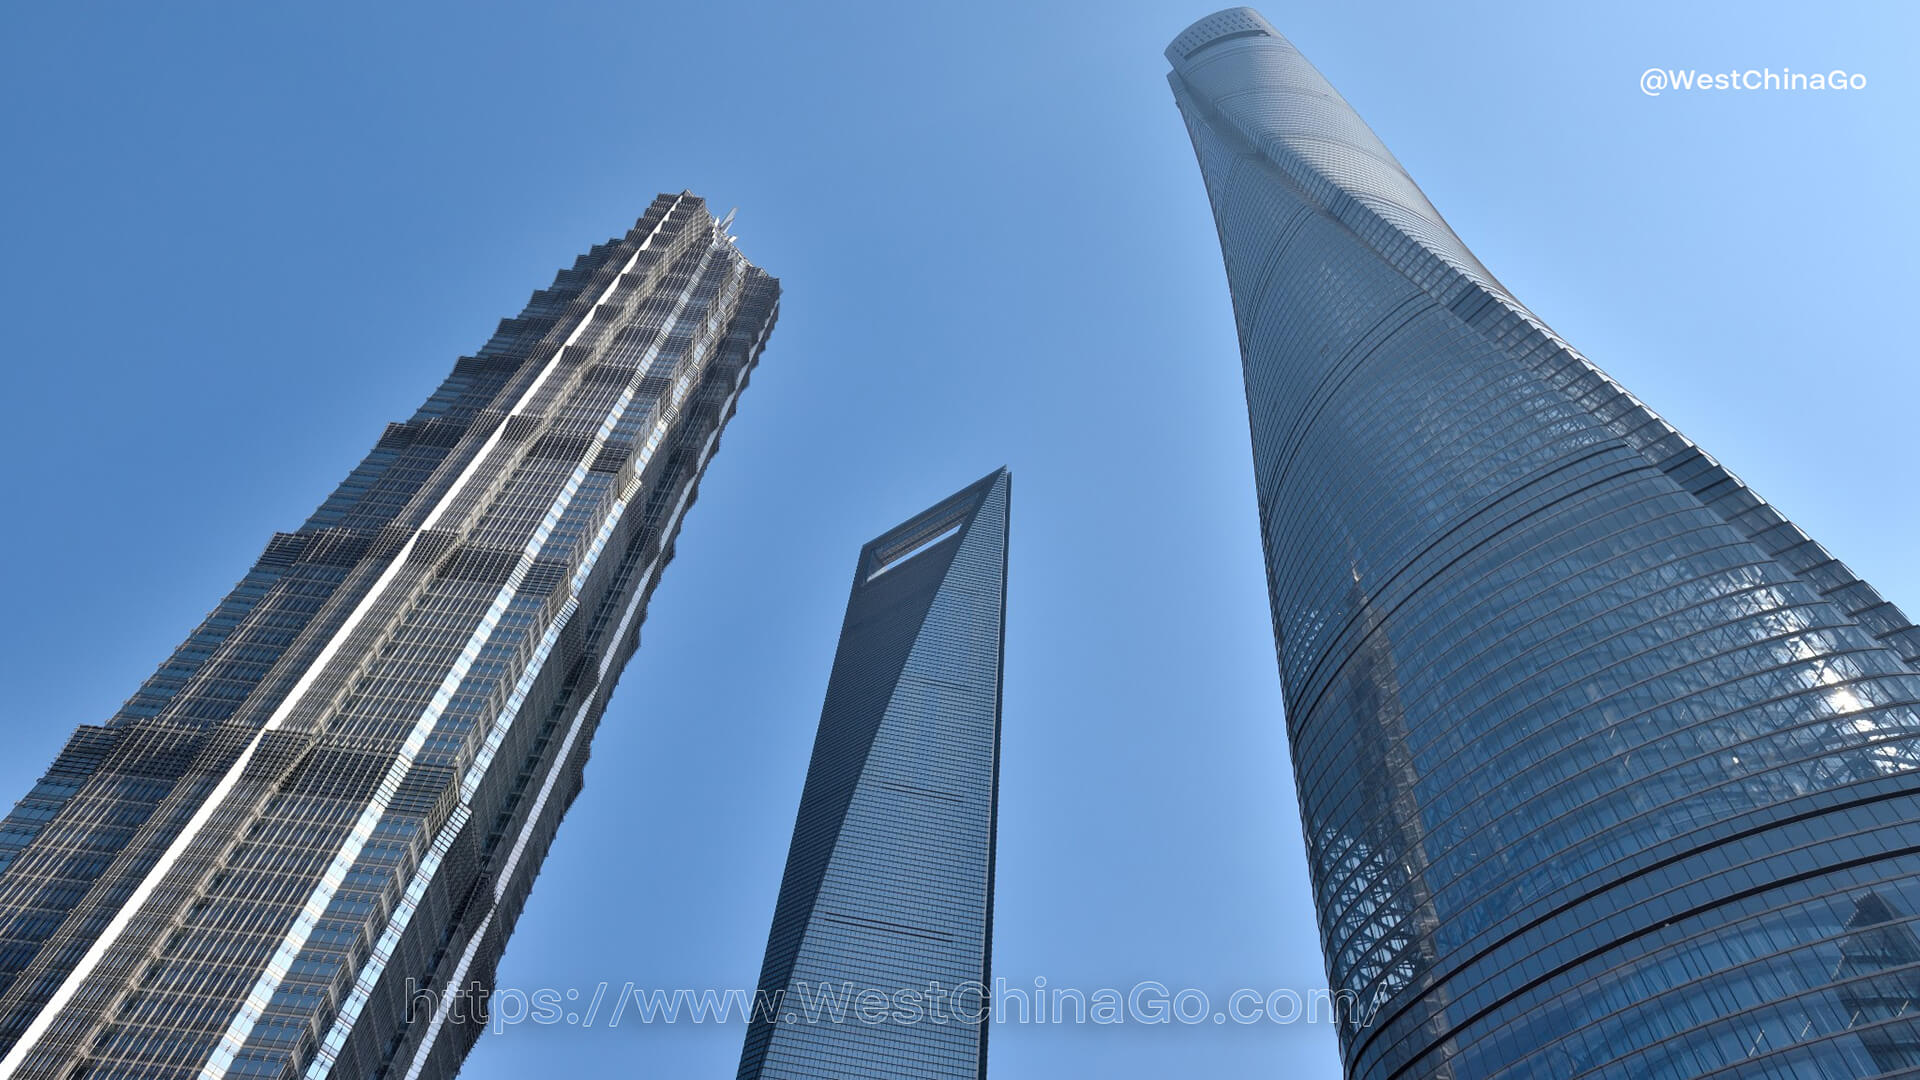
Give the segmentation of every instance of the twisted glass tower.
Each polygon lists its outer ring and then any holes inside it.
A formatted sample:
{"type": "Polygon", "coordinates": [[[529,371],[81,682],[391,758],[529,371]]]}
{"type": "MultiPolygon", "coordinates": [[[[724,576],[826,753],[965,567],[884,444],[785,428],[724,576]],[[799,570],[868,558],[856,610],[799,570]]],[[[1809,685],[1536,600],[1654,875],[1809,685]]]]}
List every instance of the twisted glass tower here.
{"type": "Polygon", "coordinates": [[[1468,252],[1391,154],[1321,75],[1257,13],[1241,7],[1201,19],[1170,45],[1171,84],[1194,145],[1218,227],[1239,334],[1277,651],[1320,929],[1332,987],[1355,995],[1372,1022],[1341,1031],[1349,1077],[1865,1077],[1920,1069],[1920,744],[1920,631],[1815,542],[1541,323],[1468,252]]]}
{"type": "Polygon", "coordinates": [[[865,544],[860,554],[778,898],[758,991],[759,1013],[750,1025],[738,1074],[739,1080],[982,1080],[986,1069],[986,985],[989,978],[1010,474],[1003,468],[865,544]]]}
{"type": "Polygon", "coordinates": [[[579,791],[589,743],[622,667],[637,646],[644,610],[702,474],[775,319],[779,285],[744,259],[698,197],[659,197],[629,233],[593,248],[455,369],[411,419],[396,424],[300,529],[275,536],[253,569],[110,721],[78,729],[47,774],[0,826],[0,1076],[103,1079],[451,1077],[483,1025],[483,994],[565,809],[579,791]]]}

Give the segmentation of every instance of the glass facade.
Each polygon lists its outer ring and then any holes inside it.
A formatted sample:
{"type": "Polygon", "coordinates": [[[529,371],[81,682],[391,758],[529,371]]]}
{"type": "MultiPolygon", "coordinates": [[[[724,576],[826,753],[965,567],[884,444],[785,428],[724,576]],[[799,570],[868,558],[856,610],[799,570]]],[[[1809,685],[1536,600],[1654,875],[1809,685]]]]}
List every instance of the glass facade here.
{"type": "Polygon", "coordinates": [[[448,992],[487,986],[562,815],[579,790],[590,740],[627,658],[682,518],[776,318],[779,284],[747,262],[697,196],[659,197],[632,230],[584,254],[451,374],[410,419],[390,425],[376,447],[298,531],[276,535],[248,575],[110,721],[78,730],[45,776],[0,827],[0,1076],[52,1078],[451,1077],[482,1028],[479,997],[448,992]]]}
{"type": "Polygon", "coordinates": [[[743,1080],[976,1080],[985,1076],[987,1027],[982,1021],[989,975],[1010,475],[1003,468],[865,545],[860,555],[776,907],[758,993],[761,1010],[749,1027],[738,1076],[743,1080]],[[840,1015],[818,1007],[824,993],[847,1004],[840,1015]]]}
{"type": "Polygon", "coordinates": [[[1341,1030],[1349,1077],[1862,1077],[1920,1068],[1920,773],[1920,631],[1771,506],[1544,326],[1472,256],[1385,147],[1319,73],[1257,13],[1240,7],[1198,21],[1168,48],[1173,92],[1191,136],[1217,223],[1241,345],[1272,615],[1321,938],[1332,987],[1378,1009],[1370,1023],[1341,1030]]]}

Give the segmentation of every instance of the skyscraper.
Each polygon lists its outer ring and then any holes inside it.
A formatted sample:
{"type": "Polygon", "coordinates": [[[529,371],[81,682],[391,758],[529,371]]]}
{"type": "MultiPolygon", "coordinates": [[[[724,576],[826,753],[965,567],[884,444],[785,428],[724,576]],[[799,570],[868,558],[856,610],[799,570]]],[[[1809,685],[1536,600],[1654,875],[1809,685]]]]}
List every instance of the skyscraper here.
{"type": "Polygon", "coordinates": [[[631,230],[582,256],[452,373],[408,421],[389,425],[378,444],[298,531],[276,535],[252,570],[110,721],[81,728],[0,831],[0,1076],[149,1080],[176,1077],[451,1077],[481,1029],[474,986],[487,986],[563,813],[579,790],[590,739],[627,658],[684,514],[776,318],[778,283],[746,261],[697,196],[660,196],[631,230]]]}
{"type": "Polygon", "coordinates": [[[1920,630],[1802,531],[1547,328],[1481,265],[1340,94],[1256,12],[1238,7],[1199,20],[1169,46],[1172,91],[1188,126],[1214,212],[1238,325],[1275,638],[1323,948],[1333,988],[1380,1007],[1370,1023],[1341,1031],[1350,1077],[1868,1076],[1911,1060],[1920,1018],[1904,966],[1920,896],[1920,630]]]}
{"type": "Polygon", "coordinates": [[[985,990],[989,976],[1010,474],[1002,468],[866,544],[860,554],[778,898],[758,992],[761,1014],[750,1024],[738,1076],[744,1080],[981,1080],[986,1068],[985,990]]]}

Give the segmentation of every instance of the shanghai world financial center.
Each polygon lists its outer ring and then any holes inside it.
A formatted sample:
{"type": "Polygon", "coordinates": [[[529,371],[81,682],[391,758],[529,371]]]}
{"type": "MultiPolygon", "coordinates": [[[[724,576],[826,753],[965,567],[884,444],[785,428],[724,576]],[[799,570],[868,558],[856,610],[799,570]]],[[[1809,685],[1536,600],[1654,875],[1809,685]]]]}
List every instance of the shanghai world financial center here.
{"type": "MultiPolygon", "coordinates": [[[[1171,88],[1214,217],[1240,350],[1273,639],[1327,988],[1365,1008],[1337,1034],[1350,1080],[1693,1077],[1816,1078],[1920,1075],[1920,629],[1782,514],[1552,331],[1481,264],[1355,110],[1262,15],[1239,7],[1200,19],[1166,48],[1171,88]]],[[[485,1028],[460,995],[483,1001],[563,816],[581,790],[593,740],[709,462],[772,333],[782,294],[698,196],[658,197],[630,230],[580,256],[377,444],[300,528],[275,535],[242,580],[113,717],[80,728],[0,827],[0,1078],[452,1077],[485,1028]]],[[[759,829],[791,838],[766,940],[754,1015],[742,1031],[741,1079],[986,1077],[1005,663],[1046,665],[1046,640],[1005,656],[1012,474],[1004,468],[942,499],[963,477],[928,476],[916,513],[860,549],[808,762],[795,816],[759,829]],[[796,1021],[778,1002],[822,986],[932,993],[907,1018],[796,1021]]],[[[1013,729],[1051,722],[1014,704],[1013,729]]]]}

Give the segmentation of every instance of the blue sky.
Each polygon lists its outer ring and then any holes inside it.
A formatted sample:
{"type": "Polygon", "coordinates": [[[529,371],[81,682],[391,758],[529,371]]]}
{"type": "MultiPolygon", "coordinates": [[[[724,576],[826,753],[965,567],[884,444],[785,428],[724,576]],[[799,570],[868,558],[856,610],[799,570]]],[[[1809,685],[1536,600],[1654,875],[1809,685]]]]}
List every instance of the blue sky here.
{"type": "MultiPolygon", "coordinates": [[[[1231,316],[1205,195],[1163,76],[1162,47],[1211,4],[981,2],[967,5],[675,4],[496,6],[22,6],[1,38],[0,292],[9,307],[0,637],[0,799],[23,794],[75,724],[105,718],[250,563],[273,530],[293,528],[376,438],[580,249],[626,228],[657,191],[689,188],[740,212],[741,248],[785,282],[784,315],[685,530],[570,814],[500,973],[518,988],[753,985],[857,547],[900,519],[1004,462],[1015,474],[995,971],[1014,984],[1086,987],[1311,988],[1323,982],[1282,731],[1231,316]]],[[[1920,605],[1914,466],[1916,211],[1911,10],[1880,5],[1273,5],[1264,10],[1369,120],[1479,257],[1531,308],[1911,612],[1920,605]],[[1637,77],[1650,66],[1861,71],[1860,92],[1641,95],[1637,77]]],[[[1001,1026],[991,1036],[995,1078],[1335,1075],[1330,1028],[1001,1026]]],[[[592,1030],[526,1025],[483,1038],[464,1075],[731,1076],[741,1029],[687,1025],[592,1030]]]]}

